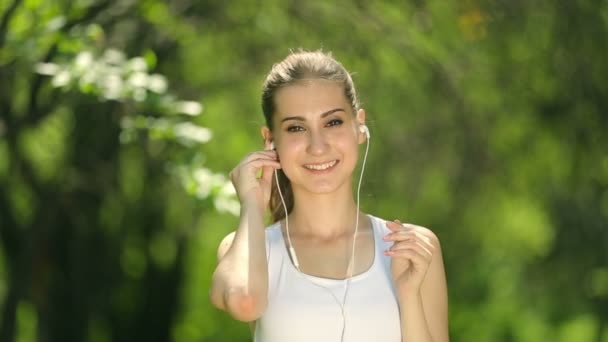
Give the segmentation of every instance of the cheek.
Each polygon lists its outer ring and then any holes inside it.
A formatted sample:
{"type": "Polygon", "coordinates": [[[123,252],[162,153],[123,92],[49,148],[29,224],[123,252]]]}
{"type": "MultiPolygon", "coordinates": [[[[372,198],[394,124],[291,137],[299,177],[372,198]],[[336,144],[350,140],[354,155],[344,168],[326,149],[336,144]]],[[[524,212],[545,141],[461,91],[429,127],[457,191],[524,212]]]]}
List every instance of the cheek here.
{"type": "Polygon", "coordinates": [[[293,135],[289,136],[281,138],[281,151],[285,154],[293,155],[292,153],[306,148],[307,141],[304,135],[293,135]]]}
{"type": "Polygon", "coordinates": [[[346,130],[335,136],[334,142],[334,146],[338,146],[341,150],[352,150],[352,149],[356,150],[358,145],[357,136],[352,134],[351,130],[347,131],[346,130]]]}
{"type": "Polygon", "coordinates": [[[277,150],[281,163],[284,163],[283,168],[289,168],[294,162],[296,157],[300,151],[305,150],[306,147],[305,140],[291,137],[281,139],[279,146],[281,147],[277,150]]]}

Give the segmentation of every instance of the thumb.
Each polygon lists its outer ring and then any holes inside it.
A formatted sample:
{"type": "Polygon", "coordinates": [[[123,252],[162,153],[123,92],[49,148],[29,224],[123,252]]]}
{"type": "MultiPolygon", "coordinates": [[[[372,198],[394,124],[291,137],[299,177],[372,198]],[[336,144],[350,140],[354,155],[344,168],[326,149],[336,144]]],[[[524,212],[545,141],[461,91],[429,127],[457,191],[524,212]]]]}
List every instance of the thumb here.
{"type": "Polygon", "coordinates": [[[392,221],[386,221],[386,224],[387,228],[393,232],[396,232],[404,229],[403,225],[401,223],[399,220],[396,220],[392,221]]]}

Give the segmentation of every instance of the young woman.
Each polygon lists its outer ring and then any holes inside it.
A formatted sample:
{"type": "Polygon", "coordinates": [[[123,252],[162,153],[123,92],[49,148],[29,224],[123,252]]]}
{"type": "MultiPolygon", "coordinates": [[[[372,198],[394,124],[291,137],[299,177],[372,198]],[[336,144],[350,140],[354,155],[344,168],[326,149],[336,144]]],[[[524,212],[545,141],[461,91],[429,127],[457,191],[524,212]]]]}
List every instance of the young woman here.
{"type": "Polygon", "coordinates": [[[356,200],[352,189],[354,172],[358,159],[358,146],[369,142],[369,131],[365,125],[365,111],[360,108],[351,77],[341,64],[326,53],[301,51],[292,54],[272,68],[264,84],[261,102],[267,125],[260,130],[265,142],[265,150],[250,153],[230,173],[241,203],[240,224],[236,230],[225,237],[218,248],[219,263],[214,273],[210,295],[212,303],[238,320],[250,322],[255,342],[305,342],[373,341],[448,342],[447,286],[439,241],[429,229],[411,224],[383,220],[359,211],[358,190],[356,200]],[[264,216],[269,207],[275,223],[265,229],[264,216]]]}

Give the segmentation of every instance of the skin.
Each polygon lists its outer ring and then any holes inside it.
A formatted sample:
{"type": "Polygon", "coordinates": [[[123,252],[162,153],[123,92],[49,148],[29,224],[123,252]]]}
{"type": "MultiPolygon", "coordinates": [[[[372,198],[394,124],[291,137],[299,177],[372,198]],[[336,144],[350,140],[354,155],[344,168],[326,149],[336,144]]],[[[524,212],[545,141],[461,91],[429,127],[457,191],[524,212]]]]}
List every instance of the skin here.
{"type": "MultiPolygon", "coordinates": [[[[210,299],[215,306],[230,313],[236,319],[252,323],[264,313],[267,303],[268,270],[267,269],[263,217],[268,205],[274,168],[282,168],[291,182],[294,195],[294,207],[289,216],[290,236],[298,255],[301,272],[326,278],[343,279],[349,275],[348,269],[357,210],[352,191],[352,174],[358,160],[358,145],[365,142],[366,136],[357,129],[365,120],[365,112],[361,109],[355,114],[344,96],[342,87],[333,81],[311,80],[281,88],[275,95],[276,112],[273,118],[273,131],[264,126],[261,131],[268,149],[272,140],[277,151],[260,151],[249,154],[230,174],[241,203],[241,219],[238,229],[225,237],[218,249],[219,262],[213,277],[210,299]],[[310,170],[311,165],[327,164],[334,165],[326,171],[310,170]],[[261,177],[255,176],[262,169],[261,177]]],[[[398,220],[386,223],[391,233],[384,237],[394,245],[384,253],[391,257],[391,270],[400,308],[402,337],[403,341],[448,341],[447,300],[447,287],[439,240],[429,229],[411,224],[401,224],[398,220]]],[[[364,214],[359,213],[359,229],[356,238],[357,257],[352,274],[364,273],[372,264],[374,247],[370,221],[364,214]]]]}

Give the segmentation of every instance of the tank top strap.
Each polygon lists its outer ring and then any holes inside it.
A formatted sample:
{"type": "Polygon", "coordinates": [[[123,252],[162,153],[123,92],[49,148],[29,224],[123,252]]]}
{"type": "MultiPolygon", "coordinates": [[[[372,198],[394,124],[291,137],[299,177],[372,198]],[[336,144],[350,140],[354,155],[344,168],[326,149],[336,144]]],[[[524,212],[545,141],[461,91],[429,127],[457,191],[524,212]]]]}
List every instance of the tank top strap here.
{"type": "Polygon", "coordinates": [[[280,224],[281,223],[277,222],[265,228],[265,235],[266,249],[267,259],[269,262],[274,254],[279,252],[279,251],[276,245],[279,243],[281,231],[280,230],[280,224]]]}
{"type": "Polygon", "coordinates": [[[385,255],[384,256],[384,251],[392,246],[392,242],[383,240],[383,237],[391,232],[386,225],[386,220],[370,215],[369,216],[371,220],[374,233],[375,237],[375,251],[377,260],[379,261],[378,266],[382,267],[384,273],[390,275],[390,270],[391,258],[385,255]]]}

